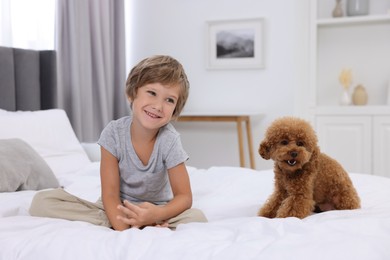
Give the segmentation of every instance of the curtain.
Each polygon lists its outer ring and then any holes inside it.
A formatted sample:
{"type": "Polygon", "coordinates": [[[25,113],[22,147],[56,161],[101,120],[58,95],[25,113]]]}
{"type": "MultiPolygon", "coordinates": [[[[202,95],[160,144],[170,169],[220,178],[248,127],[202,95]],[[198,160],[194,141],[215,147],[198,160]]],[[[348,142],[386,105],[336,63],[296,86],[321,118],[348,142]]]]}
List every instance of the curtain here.
{"type": "Polygon", "coordinates": [[[83,142],[95,142],[99,137],[102,130],[108,122],[128,114],[128,107],[125,92],[126,69],[124,4],[124,0],[57,0],[56,48],[58,52],[58,102],[58,106],[66,111],[78,138],[83,142]]]}

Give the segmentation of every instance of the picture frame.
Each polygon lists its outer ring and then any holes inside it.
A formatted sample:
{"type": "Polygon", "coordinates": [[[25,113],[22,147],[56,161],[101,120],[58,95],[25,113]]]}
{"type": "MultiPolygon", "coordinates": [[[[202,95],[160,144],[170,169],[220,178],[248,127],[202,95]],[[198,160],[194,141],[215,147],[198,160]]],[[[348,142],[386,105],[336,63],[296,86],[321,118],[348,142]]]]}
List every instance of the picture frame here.
{"type": "Polygon", "coordinates": [[[212,21],[207,21],[207,69],[265,69],[264,48],[264,18],[253,18],[251,19],[228,20],[212,21]]]}

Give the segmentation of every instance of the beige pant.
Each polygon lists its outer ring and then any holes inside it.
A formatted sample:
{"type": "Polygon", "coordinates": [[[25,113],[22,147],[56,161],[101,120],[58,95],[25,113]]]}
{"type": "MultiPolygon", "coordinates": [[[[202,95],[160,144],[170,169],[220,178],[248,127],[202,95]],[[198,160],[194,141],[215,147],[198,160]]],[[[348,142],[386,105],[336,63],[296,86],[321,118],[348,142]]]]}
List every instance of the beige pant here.
{"type": "MultiPolygon", "coordinates": [[[[73,195],[60,188],[59,189],[38,192],[34,197],[29,211],[32,216],[58,218],[76,221],[83,221],[102,226],[111,227],[111,225],[106,215],[101,199],[94,203],[84,200],[73,195]]],[[[192,208],[187,210],[175,217],[168,220],[168,227],[173,230],[180,224],[194,222],[208,222],[202,211],[192,208]]]]}

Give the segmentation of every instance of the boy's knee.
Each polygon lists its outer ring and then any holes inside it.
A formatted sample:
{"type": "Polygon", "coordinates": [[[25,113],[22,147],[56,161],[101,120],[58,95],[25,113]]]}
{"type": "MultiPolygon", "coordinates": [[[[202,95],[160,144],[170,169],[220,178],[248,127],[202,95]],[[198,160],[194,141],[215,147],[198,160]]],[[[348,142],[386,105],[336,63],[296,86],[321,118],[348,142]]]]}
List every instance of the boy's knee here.
{"type": "Polygon", "coordinates": [[[35,194],[32,200],[29,211],[30,215],[35,216],[39,216],[42,209],[41,205],[43,204],[44,198],[41,193],[42,192],[37,192],[39,193],[35,194]]]}
{"type": "Polygon", "coordinates": [[[29,212],[31,216],[38,216],[42,217],[47,216],[47,210],[51,207],[49,206],[51,199],[50,193],[54,191],[50,190],[48,191],[41,191],[35,194],[32,200],[30,207],[29,212]]]}
{"type": "Polygon", "coordinates": [[[191,215],[192,217],[194,222],[208,222],[207,218],[206,217],[202,211],[198,209],[194,208],[190,209],[191,211],[191,215]]]}

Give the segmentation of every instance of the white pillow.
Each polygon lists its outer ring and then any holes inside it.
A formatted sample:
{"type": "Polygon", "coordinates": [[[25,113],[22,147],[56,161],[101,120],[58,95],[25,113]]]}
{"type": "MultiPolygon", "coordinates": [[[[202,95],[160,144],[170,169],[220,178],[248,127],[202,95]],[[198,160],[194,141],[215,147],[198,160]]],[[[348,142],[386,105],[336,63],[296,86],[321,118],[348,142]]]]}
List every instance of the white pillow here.
{"type": "Polygon", "coordinates": [[[87,155],[83,149],[74,132],[65,111],[61,109],[55,109],[36,111],[23,111],[11,112],[0,109],[0,139],[19,138],[30,144],[47,163],[57,177],[70,173],[74,173],[90,163],[91,163],[87,155]]]}

